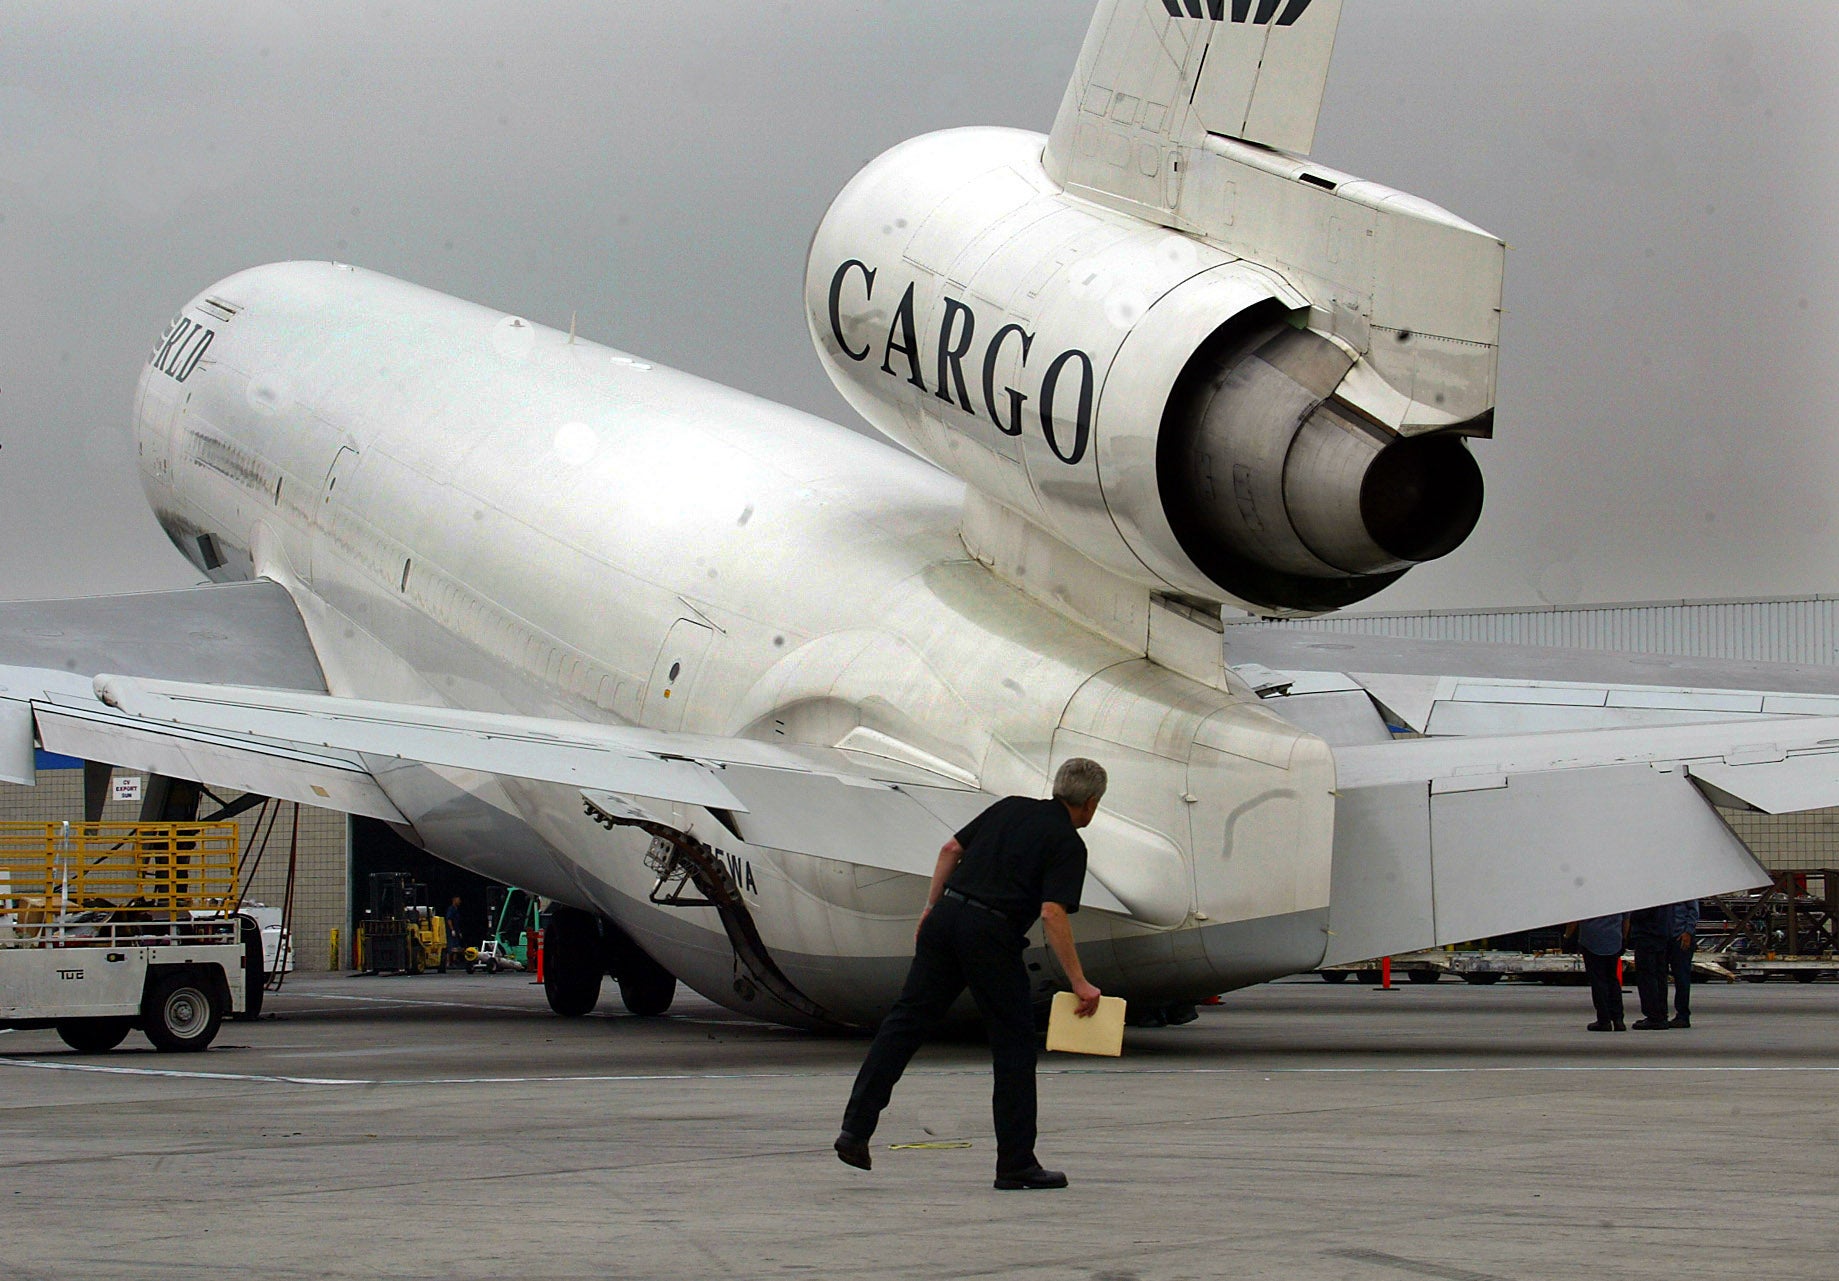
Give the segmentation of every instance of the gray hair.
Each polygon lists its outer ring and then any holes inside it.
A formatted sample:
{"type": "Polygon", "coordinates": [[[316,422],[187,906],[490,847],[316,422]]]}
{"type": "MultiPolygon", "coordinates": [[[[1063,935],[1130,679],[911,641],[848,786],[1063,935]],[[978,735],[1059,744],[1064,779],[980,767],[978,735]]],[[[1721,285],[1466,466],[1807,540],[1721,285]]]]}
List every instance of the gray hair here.
{"type": "Polygon", "coordinates": [[[1054,780],[1053,797],[1075,809],[1103,797],[1107,787],[1107,774],[1102,766],[1090,759],[1075,757],[1067,760],[1059,767],[1054,780]]]}

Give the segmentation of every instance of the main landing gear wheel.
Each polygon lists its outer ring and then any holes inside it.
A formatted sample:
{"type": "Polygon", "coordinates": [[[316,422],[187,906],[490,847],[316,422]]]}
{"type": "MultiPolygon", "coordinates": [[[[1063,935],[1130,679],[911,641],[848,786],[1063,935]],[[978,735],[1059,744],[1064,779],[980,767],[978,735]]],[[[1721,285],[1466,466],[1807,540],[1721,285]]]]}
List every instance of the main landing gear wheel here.
{"type": "Polygon", "coordinates": [[[643,1017],[657,1017],[667,1012],[674,999],[677,983],[674,976],[647,953],[614,921],[602,917],[600,922],[603,965],[617,982],[623,1004],[631,1014],[643,1017]]]}
{"type": "Polygon", "coordinates": [[[1333,984],[1339,984],[1347,981],[1353,976],[1346,970],[1327,970],[1319,972],[1322,979],[1326,982],[1333,984]]]}
{"type": "Polygon", "coordinates": [[[162,975],[151,982],[142,1009],[142,1027],[149,1040],[162,1052],[198,1052],[207,1049],[216,1036],[224,1015],[224,1005],[209,980],[184,972],[162,975]]]}
{"type": "Polygon", "coordinates": [[[93,1018],[58,1022],[56,1026],[57,1035],[72,1049],[82,1054],[101,1054],[112,1050],[124,1040],[132,1026],[132,1020],[127,1018],[93,1018]]]}
{"type": "Polygon", "coordinates": [[[674,1000],[677,981],[671,973],[634,946],[630,951],[634,954],[624,960],[616,978],[622,1001],[629,1012],[636,1016],[657,1017],[667,1012],[674,1000]]]}
{"type": "Polygon", "coordinates": [[[585,1016],[598,1004],[604,971],[598,922],[592,913],[558,905],[551,909],[543,937],[544,991],[552,1011],[561,1016],[572,1018],[585,1016]]]}

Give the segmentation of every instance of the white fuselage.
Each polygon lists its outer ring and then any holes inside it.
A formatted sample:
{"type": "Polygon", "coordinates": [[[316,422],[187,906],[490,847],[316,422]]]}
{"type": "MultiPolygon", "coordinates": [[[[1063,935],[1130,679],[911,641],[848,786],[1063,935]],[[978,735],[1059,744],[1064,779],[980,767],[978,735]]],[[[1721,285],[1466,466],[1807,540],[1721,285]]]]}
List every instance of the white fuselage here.
{"type": "MultiPolygon", "coordinates": [[[[1132,912],[1075,917],[1088,970],[1105,989],[1140,999],[1182,1000],[1316,965],[1326,939],[1334,771],[1325,745],[1259,709],[1253,696],[1180,677],[1006,584],[969,555],[959,537],[965,486],[921,460],[821,420],[475,305],[340,264],[290,262],[239,273],[194,299],[152,353],[136,402],[143,479],[158,518],[184,553],[216,577],[268,576],[298,601],[332,694],[841,747],[940,780],[1038,796],[1058,759],[1094,755],[1111,770],[1112,790],[1088,838],[1092,871],[1132,912]]],[[[737,982],[733,951],[711,909],[652,906],[644,836],[591,823],[573,789],[418,767],[381,772],[380,783],[431,852],[490,876],[611,916],[687,984],[728,1006],[781,1017],[737,982]]],[[[676,807],[675,818],[725,852],[773,957],[808,996],[841,1019],[872,1019],[896,995],[925,891],[923,879],[741,844],[705,813],[676,807]]]]}

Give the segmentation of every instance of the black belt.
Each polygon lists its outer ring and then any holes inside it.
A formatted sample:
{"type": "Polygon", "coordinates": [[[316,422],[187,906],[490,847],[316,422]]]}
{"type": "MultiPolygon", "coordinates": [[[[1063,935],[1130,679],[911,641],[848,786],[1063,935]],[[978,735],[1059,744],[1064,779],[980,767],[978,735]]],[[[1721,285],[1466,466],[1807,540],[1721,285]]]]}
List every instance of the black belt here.
{"type": "Polygon", "coordinates": [[[963,893],[953,888],[945,888],[943,892],[943,896],[962,902],[972,907],[1008,920],[1010,919],[1010,912],[963,893]]]}

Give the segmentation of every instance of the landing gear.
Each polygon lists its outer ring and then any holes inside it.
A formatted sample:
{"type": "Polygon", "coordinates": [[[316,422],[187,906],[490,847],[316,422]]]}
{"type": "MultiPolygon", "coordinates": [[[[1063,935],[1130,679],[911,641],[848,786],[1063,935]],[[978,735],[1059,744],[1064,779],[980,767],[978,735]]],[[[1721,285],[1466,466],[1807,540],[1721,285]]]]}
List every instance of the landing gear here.
{"type": "Polygon", "coordinates": [[[581,1017],[592,1011],[600,1000],[602,976],[610,974],[616,979],[625,1008],[636,1016],[657,1016],[665,1013],[673,1002],[678,980],[650,956],[614,922],[583,910],[558,906],[552,908],[544,931],[544,990],[553,1011],[565,1017],[581,1017]]]}
{"type": "Polygon", "coordinates": [[[673,1002],[677,984],[675,977],[645,952],[619,927],[610,920],[602,923],[606,967],[616,979],[623,1004],[631,1014],[643,1017],[654,1017],[664,1014],[673,1002]]]}
{"type": "Polygon", "coordinates": [[[557,905],[551,908],[543,937],[544,990],[550,1007],[559,1016],[571,1018],[586,1016],[598,1004],[604,968],[598,920],[593,914],[577,909],[557,905]]]}

